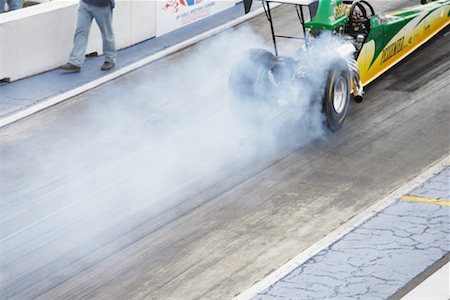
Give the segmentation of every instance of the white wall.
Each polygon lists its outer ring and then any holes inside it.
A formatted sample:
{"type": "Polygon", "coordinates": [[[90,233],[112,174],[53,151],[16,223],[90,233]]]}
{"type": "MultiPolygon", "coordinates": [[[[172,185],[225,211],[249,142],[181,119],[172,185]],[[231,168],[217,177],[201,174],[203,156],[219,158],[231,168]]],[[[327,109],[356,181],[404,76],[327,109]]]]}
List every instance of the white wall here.
{"type": "MultiPolygon", "coordinates": [[[[158,1],[134,0],[116,0],[116,5],[113,16],[113,22],[114,32],[116,39],[116,46],[118,49],[122,49],[156,36],[156,28],[155,3],[158,1]]],[[[94,21],[91,29],[87,51],[87,53],[97,52],[99,55],[103,53],[102,48],[102,43],[100,30],[94,21]]]]}
{"type": "Polygon", "coordinates": [[[196,22],[201,19],[208,17],[233,6],[240,1],[232,0],[211,1],[205,0],[186,0],[182,1],[176,0],[167,0],[165,1],[157,1],[156,14],[157,25],[156,28],[158,36],[196,22]]]}
{"type": "MultiPolygon", "coordinates": [[[[53,69],[67,62],[72,47],[77,15],[78,0],[54,0],[37,5],[6,13],[0,15],[0,79],[8,78],[12,81],[53,69]]],[[[219,1],[205,0],[196,0],[194,5],[182,5],[182,0],[116,0],[116,6],[113,17],[113,25],[116,38],[117,48],[121,49],[176,29],[219,12],[234,5],[241,0],[223,0],[219,1]],[[175,12],[164,9],[165,4],[170,4],[178,1],[179,10],[175,12]]],[[[102,45],[101,34],[94,21],[88,42],[87,54],[95,52],[102,55],[102,45]]]]}
{"type": "MultiPolygon", "coordinates": [[[[66,62],[72,48],[77,15],[78,0],[62,1],[56,0],[10,12],[0,15],[0,79],[8,78],[12,81],[46,71],[57,67],[66,62]]],[[[113,24],[118,49],[124,48],[156,36],[155,1],[117,1],[114,11],[113,24]]],[[[101,35],[97,25],[93,22],[87,53],[96,52],[102,55],[102,46],[101,35]]]]}
{"type": "Polygon", "coordinates": [[[76,20],[76,2],[72,1],[58,2],[45,3],[21,10],[14,11],[0,15],[0,29],[2,49],[0,54],[1,58],[0,79],[7,77],[14,80],[52,69],[68,59],[66,54],[70,52],[76,20]]]}

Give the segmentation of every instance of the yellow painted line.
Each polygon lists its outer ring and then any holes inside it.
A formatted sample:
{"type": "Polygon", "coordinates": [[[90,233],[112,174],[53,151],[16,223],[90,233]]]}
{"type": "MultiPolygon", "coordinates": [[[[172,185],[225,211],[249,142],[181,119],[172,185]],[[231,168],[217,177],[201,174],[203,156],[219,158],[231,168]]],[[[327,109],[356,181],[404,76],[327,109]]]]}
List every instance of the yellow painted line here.
{"type": "Polygon", "coordinates": [[[417,202],[433,204],[445,206],[450,206],[450,200],[443,200],[432,198],[423,197],[410,195],[406,195],[402,197],[401,196],[400,200],[415,202],[417,202]]]}

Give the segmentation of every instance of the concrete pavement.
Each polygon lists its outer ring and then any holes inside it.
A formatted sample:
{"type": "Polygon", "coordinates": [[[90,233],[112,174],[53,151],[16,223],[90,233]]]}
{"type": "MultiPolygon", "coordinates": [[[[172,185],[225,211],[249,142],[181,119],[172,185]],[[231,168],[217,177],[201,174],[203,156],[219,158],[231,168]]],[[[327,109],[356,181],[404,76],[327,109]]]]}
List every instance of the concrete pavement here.
{"type": "MultiPolygon", "coordinates": [[[[448,44],[448,37],[442,36],[433,40],[370,86],[364,103],[353,107],[344,129],[304,148],[281,153],[275,158],[249,165],[236,163],[243,153],[220,160],[227,172],[217,174],[201,168],[218,139],[194,139],[202,145],[192,151],[192,138],[215,125],[210,119],[219,114],[224,115],[228,106],[226,96],[226,79],[212,86],[213,94],[207,97],[194,91],[204,91],[191,76],[184,76],[183,92],[191,97],[179,99],[166,89],[167,96],[152,93],[160,84],[157,77],[163,74],[178,79],[181,73],[167,73],[167,67],[191,59],[193,54],[205,45],[196,45],[189,51],[183,51],[76,97],[71,101],[1,129],[0,181],[0,207],[7,217],[1,219],[2,248],[0,260],[2,298],[15,299],[63,299],[67,298],[128,299],[230,299],[303,250],[439,160],[449,152],[448,129],[449,102],[442,101],[448,94],[448,72],[436,72],[436,68],[446,68],[449,62],[439,61],[448,44]],[[149,206],[153,203],[169,203],[168,199],[155,192],[162,186],[164,194],[182,189],[180,202],[157,215],[149,206]],[[423,81],[417,90],[401,89],[411,73],[426,75],[434,81],[423,81]],[[202,125],[187,131],[193,120],[176,125],[188,114],[202,120],[202,125]],[[173,153],[171,164],[157,165],[163,156],[159,152],[173,153]],[[177,107],[184,107],[182,116],[172,111],[177,107]],[[194,174],[199,181],[191,185],[194,174]]],[[[268,31],[266,20],[262,17],[249,22],[263,37],[268,31]]],[[[217,68],[207,72],[208,78],[226,78],[226,72],[218,74],[217,68]]],[[[232,143],[225,143],[218,153],[231,149],[232,143]]],[[[273,12],[285,16],[286,9],[273,12]]],[[[226,128],[231,122],[218,123],[226,128]]],[[[293,23],[286,17],[286,27],[293,23]]],[[[220,136],[215,130],[212,137],[220,136]]]]}
{"type": "Polygon", "coordinates": [[[447,166],[444,170],[411,191],[332,244],[315,255],[278,281],[256,295],[253,299],[381,299],[400,298],[435,271],[447,263],[450,257],[450,166],[447,166]]]}

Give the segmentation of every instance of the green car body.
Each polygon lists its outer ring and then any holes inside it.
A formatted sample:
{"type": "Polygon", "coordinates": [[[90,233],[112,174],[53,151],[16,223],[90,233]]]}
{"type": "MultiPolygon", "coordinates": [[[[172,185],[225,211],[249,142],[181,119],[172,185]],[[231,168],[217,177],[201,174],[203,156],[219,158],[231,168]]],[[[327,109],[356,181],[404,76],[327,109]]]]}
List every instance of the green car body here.
{"type": "MultiPolygon", "coordinates": [[[[368,34],[364,38],[364,45],[359,53],[357,59],[363,85],[368,84],[431,38],[450,23],[450,0],[435,0],[394,11],[376,14],[370,16],[370,24],[368,34]]],[[[335,30],[351,21],[345,12],[347,7],[342,0],[320,0],[316,15],[309,21],[305,23],[305,27],[314,30],[335,30]]]]}
{"type": "MultiPolygon", "coordinates": [[[[326,118],[328,127],[333,131],[339,130],[347,115],[350,99],[358,103],[363,102],[364,87],[407,56],[450,24],[450,0],[422,0],[416,5],[389,12],[376,13],[368,0],[262,0],[264,9],[270,25],[275,53],[262,49],[251,49],[235,68],[230,77],[231,89],[238,104],[249,106],[250,115],[264,105],[277,110],[277,95],[285,93],[291,86],[293,91],[303,83],[308,74],[303,74],[305,63],[314,52],[307,51],[317,45],[324,46],[314,38],[324,31],[329,31],[346,42],[333,44],[337,39],[330,39],[329,48],[337,55],[327,67],[323,80],[326,83],[322,98],[322,108],[326,118]],[[270,7],[270,3],[279,3],[293,6],[303,27],[304,37],[281,36],[275,34],[270,7]],[[300,47],[296,57],[278,56],[276,38],[299,38],[305,40],[304,47],[300,47]],[[253,68],[244,68],[245,64],[251,64],[253,68]],[[280,74],[289,74],[281,77],[280,74]]],[[[245,11],[249,11],[252,0],[244,0],[245,11]]],[[[317,91],[318,95],[323,91],[317,91]]]]}

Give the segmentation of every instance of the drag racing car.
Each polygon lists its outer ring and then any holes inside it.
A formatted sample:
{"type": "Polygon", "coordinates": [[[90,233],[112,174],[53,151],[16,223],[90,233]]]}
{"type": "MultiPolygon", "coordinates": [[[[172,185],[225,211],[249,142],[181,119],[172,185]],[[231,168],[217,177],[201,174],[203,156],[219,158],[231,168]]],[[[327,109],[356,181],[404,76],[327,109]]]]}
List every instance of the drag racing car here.
{"type": "MultiPolygon", "coordinates": [[[[274,111],[285,110],[292,110],[299,98],[305,97],[304,90],[308,93],[310,105],[319,102],[327,125],[332,132],[341,128],[348,112],[349,103],[351,99],[358,103],[362,102],[364,93],[363,88],[435,35],[450,23],[450,0],[422,1],[414,6],[395,11],[376,14],[370,2],[365,0],[346,1],[340,0],[261,0],[265,13],[270,25],[274,49],[274,53],[263,49],[249,49],[233,68],[230,77],[231,108],[241,118],[258,122],[265,122],[272,117],[274,111]],[[292,6],[298,17],[303,35],[297,36],[275,35],[271,9],[274,4],[286,4],[292,6]],[[277,38],[299,39],[304,40],[293,56],[280,56],[278,52],[277,38]],[[327,36],[327,43],[323,42],[323,36],[327,36]]],[[[249,13],[252,0],[244,0],[245,13],[249,13]]]]}

